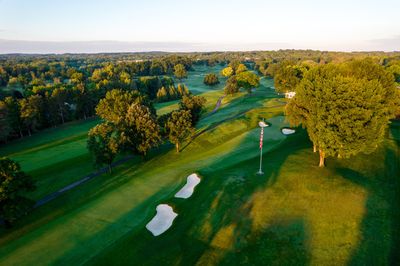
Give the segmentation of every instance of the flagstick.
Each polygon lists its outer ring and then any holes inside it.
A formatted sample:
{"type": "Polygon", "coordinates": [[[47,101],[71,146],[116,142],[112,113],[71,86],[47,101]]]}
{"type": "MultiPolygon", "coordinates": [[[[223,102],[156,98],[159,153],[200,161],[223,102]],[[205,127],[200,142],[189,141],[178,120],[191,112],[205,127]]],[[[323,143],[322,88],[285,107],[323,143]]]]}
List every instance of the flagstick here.
{"type": "Polygon", "coordinates": [[[260,143],[260,165],[259,170],[257,174],[259,175],[263,175],[264,173],[262,171],[262,159],[263,143],[263,129],[265,128],[261,127],[260,143]]]}

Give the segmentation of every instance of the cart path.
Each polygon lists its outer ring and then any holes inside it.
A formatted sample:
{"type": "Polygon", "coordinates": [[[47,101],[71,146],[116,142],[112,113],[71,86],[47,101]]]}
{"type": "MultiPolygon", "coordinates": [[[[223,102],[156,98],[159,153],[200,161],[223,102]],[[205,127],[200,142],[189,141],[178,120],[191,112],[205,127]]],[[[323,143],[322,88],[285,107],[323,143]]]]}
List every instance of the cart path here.
{"type": "MultiPolygon", "coordinates": [[[[109,168],[108,166],[100,169],[87,175],[81,179],[70,184],[62,188],[55,192],[51,193],[35,202],[34,208],[40,207],[41,206],[51,201],[65,193],[70,190],[94,178],[107,172],[108,172],[109,168]]],[[[129,155],[111,164],[112,168],[122,164],[131,159],[135,156],[129,155]]]]}
{"type": "MultiPolygon", "coordinates": [[[[108,167],[104,167],[100,169],[87,175],[81,179],[70,184],[36,201],[34,208],[37,208],[57,198],[63,194],[83,184],[90,180],[107,172],[109,168],[108,167]]],[[[194,139],[206,132],[211,130],[215,128],[219,125],[225,122],[236,118],[244,114],[250,110],[246,110],[233,116],[229,117],[211,125],[205,129],[202,130],[193,136],[189,142],[182,150],[188,146],[194,139]]],[[[215,108],[207,115],[202,118],[203,119],[217,112],[221,105],[223,99],[226,95],[222,95],[217,101],[215,108]]],[[[129,155],[111,164],[112,167],[115,167],[124,163],[128,161],[134,157],[133,155],[129,155]]],[[[286,105],[283,101],[281,105],[271,106],[276,107],[286,105]]]]}

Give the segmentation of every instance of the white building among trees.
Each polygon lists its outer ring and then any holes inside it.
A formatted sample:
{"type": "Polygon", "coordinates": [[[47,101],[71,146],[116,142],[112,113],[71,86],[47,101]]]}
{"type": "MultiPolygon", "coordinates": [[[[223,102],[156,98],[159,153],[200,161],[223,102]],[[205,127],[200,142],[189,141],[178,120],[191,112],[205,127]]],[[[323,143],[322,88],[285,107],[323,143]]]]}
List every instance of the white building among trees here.
{"type": "Polygon", "coordinates": [[[296,92],[292,91],[288,92],[285,93],[285,98],[289,98],[289,99],[293,98],[296,94],[296,92]]]}

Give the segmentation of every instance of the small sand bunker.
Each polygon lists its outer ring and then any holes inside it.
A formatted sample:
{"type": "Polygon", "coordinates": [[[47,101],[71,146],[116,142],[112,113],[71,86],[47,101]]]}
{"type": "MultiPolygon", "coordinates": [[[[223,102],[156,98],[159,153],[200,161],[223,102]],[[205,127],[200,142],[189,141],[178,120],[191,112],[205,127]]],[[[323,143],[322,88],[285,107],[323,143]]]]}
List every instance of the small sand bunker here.
{"type": "Polygon", "coordinates": [[[289,135],[295,133],[295,130],[293,129],[288,128],[284,128],[283,127],[282,132],[284,135],[289,135]]]}
{"type": "Polygon", "coordinates": [[[184,198],[184,199],[188,198],[193,194],[194,190],[194,189],[200,182],[201,181],[197,174],[192,174],[187,177],[187,182],[184,187],[175,194],[175,197],[178,198],[184,198]]]}
{"type": "Polygon", "coordinates": [[[169,205],[165,204],[159,204],[156,209],[157,213],[156,214],[153,218],[146,226],[147,229],[155,236],[157,236],[163,233],[171,227],[174,219],[175,219],[177,215],[169,205]]]}

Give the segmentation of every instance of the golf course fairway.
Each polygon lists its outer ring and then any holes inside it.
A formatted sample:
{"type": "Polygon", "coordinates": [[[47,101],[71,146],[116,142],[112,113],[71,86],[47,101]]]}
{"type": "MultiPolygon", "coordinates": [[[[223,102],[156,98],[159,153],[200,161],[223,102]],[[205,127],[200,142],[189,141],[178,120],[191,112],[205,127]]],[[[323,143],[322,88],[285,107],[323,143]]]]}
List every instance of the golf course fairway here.
{"type": "MultiPolygon", "coordinates": [[[[270,80],[262,79],[262,85],[253,93],[224,98],[221,107],[211,115],[204,114],[198,125],[195,137],[182,145],[182,153],[176,154],[173,145],[166,144],[150,152],[146,160],[137,159],[129,161],[115,168],[112,174],[105,174],[87,182],[34,211],[8,231],[1,231],[0,244],[0,265],[190,265],[225,265],[242,264],[275,265],[330,265],[363,264],[378,265],[387,264],[399,245],[399,165],[399,124],[392,124],[385,141],[374,153],[346,159],[328,158],[326,168],[318,168],[318,155],[314,153],[306,131],[298,127],[295,134],[283,135],[281,129],[289,126],[284,117],[285,100],[277,96],[270,86],[270,80]],[[155,238],[146,228],[159,204],[169,204],[178,215],[169,230],[155,238]],[[189,199],[173,197],[186,183],[187,176],[197,172],[202,180],[189,199]],[[263,117],[271,125],[264,129],[263,166],[264,176],[257,175],[259,160],[259,122],[263,117]]],[[[209,112],[223,92],[209,90],[211,101],[207,103],[209,112]]],[[[66,157],[71,147],[64,147],[66,157]]],[[[82,167],[76,160],[73,167],[82,167]]]]}

